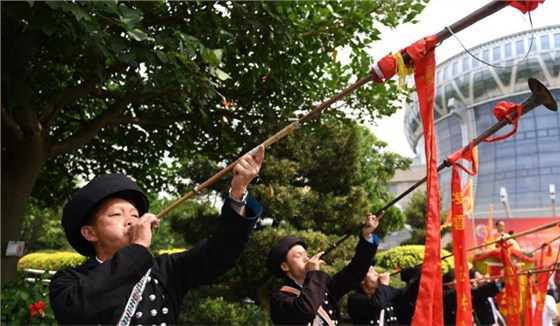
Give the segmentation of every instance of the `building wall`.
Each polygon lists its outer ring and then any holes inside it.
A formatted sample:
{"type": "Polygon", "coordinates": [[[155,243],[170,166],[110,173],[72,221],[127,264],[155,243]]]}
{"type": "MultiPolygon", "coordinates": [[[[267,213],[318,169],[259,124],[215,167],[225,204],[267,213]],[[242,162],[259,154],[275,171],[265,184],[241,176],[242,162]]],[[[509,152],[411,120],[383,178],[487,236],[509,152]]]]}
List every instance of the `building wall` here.
{"type": "MultiPolygon", "coordinates": [[[[470,53],[485,62],[481,63],[465,51],[438,65],[436,75],[435,123],[437,143],[438,162],[443,162],[445,158],[497,123],[492,111],[499,101],[520,103],[532,95],[527,83],[529,77],[537,78],[549,89],[560,107],[560,25],[556,25],[511,35],[469,49],[470,53]]],[[[476,218],[488,218],[490,204],[494,204],[494,218],[508,217],[551,217],[553,213],[548,186],[553,183],[560,193],[560,112],[553,112],[541,105],[525,115],[520,120],[517,133],[508,139],[493,143],[482,143],[478,146],[479,158],[479,172],[474,178],[475,208],[472,216],[476,218]],[[509,212],[500,201],[500,188],[507,189],[509,212]]],[[[425,165],[423,136],[416,95],[413,94],[413,103],[407,106],[405,113],[405,133],[410,144],[418,156],[417,162],[425,165]]],[[[451,168],[440,171],[439,179],[443,210],[450,205],[451,168]]],[[[503,134],[512,129],[507,125],[496,134],[503,134]]],[[[468,176],[463,173],[462,179],[465,183],[468,176]]]]}

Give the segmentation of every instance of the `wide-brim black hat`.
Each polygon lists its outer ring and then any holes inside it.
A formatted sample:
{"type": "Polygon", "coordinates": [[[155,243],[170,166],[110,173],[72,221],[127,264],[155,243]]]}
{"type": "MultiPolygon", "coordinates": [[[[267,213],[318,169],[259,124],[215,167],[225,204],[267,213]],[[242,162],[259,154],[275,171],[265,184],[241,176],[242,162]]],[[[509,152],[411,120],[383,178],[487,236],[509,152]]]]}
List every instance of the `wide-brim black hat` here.
{"type": "Polygon", "coordinates": [[[447,283],[455,281],[455,277],[456,277],[455,273],[455,269],[450,269],[447,273],[442,276],[442,279],[443,283],[447,283]]]}
{"type": "Polygon", "coordinates": [[[476,268],[472,267],[474,268],[469,269],[469,277],[470,279],[474,279],[475,277],[476,272],[477,272],[476,268]]]}
{"type": "Polygon", "coordinates": [[[116,173],[97,176],[93,179],[85,186],[73,194],[72,199],[65,205],[61,222],[68,240],[74,249],[79,253],[85,256],[90,256],[95,253],[93,245],[82,236],[81,231],[82,226],[86,225],[100,203],[106,199],[111,198],[120,198],[130,201],[136,208],[140,216],[144,215],[149,209],[149,202],[146,195],[138,185],[129,178],[121,174],[116,173]]]}
{"type": "Polygon", "coordinates": [[[282,238],[272,247],[269,253],[267,258],[266,265],[268,269],[271,273],[277,277],[283,277],[284,273],[279,265],[284,261],[289,250],[296,245],[302,245],[305,249],[306,247],[305,243],[299,238],[296,236],[290,235],[282,238]]]}
{"type": "Polygon", "coordinates": [[[402,282],[409,283],[409,281],[421,275],[421,266],[415,266],[404,269],[402,269],[400,274],[402,282]]]}

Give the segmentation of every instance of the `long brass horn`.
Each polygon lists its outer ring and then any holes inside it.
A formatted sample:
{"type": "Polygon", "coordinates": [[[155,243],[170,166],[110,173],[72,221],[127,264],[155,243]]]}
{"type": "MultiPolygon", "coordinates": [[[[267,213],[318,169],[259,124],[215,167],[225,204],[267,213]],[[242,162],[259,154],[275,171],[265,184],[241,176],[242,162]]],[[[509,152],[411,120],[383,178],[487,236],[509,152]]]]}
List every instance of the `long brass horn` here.
{"type": "MultiPolygon", "coordinates": [[[[557,111],[557,103],[548,89],[538,80],[534,78],[528,78],[528,84],[532,94],[520,104],[522,106],[521,115],[525,114],[538,106],[543,105],[552,111],[557,111]]],[[[491,136],[506,125],[512,123],[506,119],[499,120],[500,121],[473,140],[473,148],[491,136]]],[[[373,214],[378,216],[382,212],[388,209],[404,197],[424,183],[427,179],[427,175],[425,177],[417,182],[376,212],[373,214]]],[[[323,254],[324,257],[338,246],[349,237],[357,232],[363,226],[361,225],[345,235],[335,243],[328,247],[323,254]]],[[[446,158],[437,168],[437,172],[439,172],[445,168],[451,166],[451,165],[446,158]]],[[[464,154],[471,149],[470,144],[462,148],[462,154],[464,154]]],[[[512,118],[516,118],[517,112],[512,112],[512,118]]]]}
{"type": "Polygon", "coordinates": [[[532,95],[522,103],[523,107],[531,107],[526,111],[528,111],[540,105],[543,105],[553,112],[558,110],[556,102],[549,90],[538,80],[534,78],[529,78],[528,83],[530,88],[532,92],[532,95]]]}

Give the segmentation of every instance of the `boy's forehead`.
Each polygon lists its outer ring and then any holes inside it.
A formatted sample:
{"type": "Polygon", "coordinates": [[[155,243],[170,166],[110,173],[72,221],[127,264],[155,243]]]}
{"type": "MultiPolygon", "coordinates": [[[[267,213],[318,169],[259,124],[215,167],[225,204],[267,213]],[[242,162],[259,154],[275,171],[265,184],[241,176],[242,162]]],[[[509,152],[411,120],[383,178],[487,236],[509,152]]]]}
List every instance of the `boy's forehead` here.
{"type": "Polygon", "coordinates": [[[295,254],[300,253],[305,253],[306,251],[306,250],[303,246],[299,245],[295,245],[290,249],[288,253],[291,254],[291,253],[295,254]]]}
{"type": "Polygon", "coordinates": [[[124,198],[118,197],[109,197],[103,201],[103,204],[108,205],[122,204],[126,205],[130,205],[134,207],[135,207],[134,203],[124,198]]]}

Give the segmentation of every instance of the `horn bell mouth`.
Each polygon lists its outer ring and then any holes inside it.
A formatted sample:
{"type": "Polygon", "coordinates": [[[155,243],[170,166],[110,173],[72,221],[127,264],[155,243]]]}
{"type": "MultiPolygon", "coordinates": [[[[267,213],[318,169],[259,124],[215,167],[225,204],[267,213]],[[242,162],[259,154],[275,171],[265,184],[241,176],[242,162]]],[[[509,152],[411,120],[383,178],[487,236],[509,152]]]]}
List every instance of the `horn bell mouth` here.
{"type": "Polygon", "coordinates": [[[529,78],[528,83],[529,87],[534,95],[539,98],[542,103],[540,103],[549,109],[549,110],[554,111],[558,111],[557,103],[556,101],[550,92],[538,79],[534,78],[529,78]]]}

